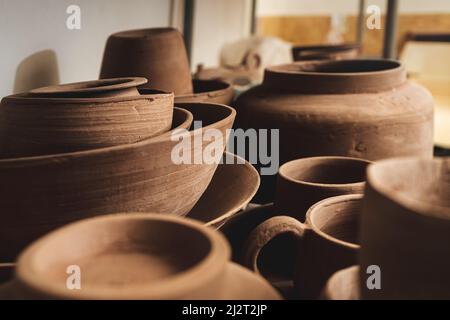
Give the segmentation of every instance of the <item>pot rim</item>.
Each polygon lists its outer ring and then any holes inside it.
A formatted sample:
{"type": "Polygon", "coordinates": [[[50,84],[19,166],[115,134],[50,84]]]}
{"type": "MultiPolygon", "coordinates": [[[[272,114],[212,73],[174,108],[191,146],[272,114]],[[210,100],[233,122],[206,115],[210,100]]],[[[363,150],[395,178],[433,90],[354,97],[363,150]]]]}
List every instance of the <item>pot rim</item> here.
{"type": "Polygon", "coordinates": [[[154,28],[140,28],[120,31],[112,34],[108,37],[113,38],[128,39],[132,40],[133,39],[145,39],[149,38],[153,39],[154,37],[161,36],[165,36],[173,34],[182,34],[176,28],[170,27],[156,27],[154,28]]]}
{"type": "Polygon", "coordinates": [[[413,164],[426,163],[434,166],[440,164],[444,165],[450,168],[450,157],[429,159],[424,157],[420,158],[412,157],[401,157],[382,160],[370,165],[367,170],[367,187],[372,189],[386,199],[406,209],[410,213],[425,219],[440,221],[450,221],[450,207],[448,207],[420,200],[404,192],[400,192],[395,188],[386,184],[379,176],[379,173],[386,169],[390,169],[397,166],[404,166],[405,162],[408,162],[413,164]]]}
{"type": "Polygon", "coordinates": [[[313,51],[317,50],[326,49],[331,49],[331,50],[335,49],[340,51],[341,50],[346,50],[357,49],[361,48],[361,45],[357,43],[347,42],[346,43],[328,44],[308,45],[295,45],[294,44],[293,49],[297,51],[308,51],[313,50],[313,51]]]}
{"type": "Polygon", "coordinates": [[[232,85],[228,82],[220,80],[207,80],[193,79],[192,81],[193,85],[194,91],[195,92],[176,95],[174,100],[179,99],[195,98],[204,96],[211,97],[215,97],[225,95],[233,91],[232,85]],[[215,88],[203,89],[199,90],[198,85],[202,86],[206,84],[211,84],[215,86],[221,87],[219,88],[215,88]]]}
{"type": "Polygon", "coordinates": [[[85,219],[69,224],[51,232],[35,241],[22,252],[17,260],[16,275],[17,280],[36,291],[60,298],[93,299],[119,299],[123,298],[134,299],[165,299],[182,296],[191,292],[221,276],[229,261],[231,252],[229,245],[225,239],[220,233],[193,220],[174,216],[149,213],[118,213],[85,219]],[[167,279],[160,280],[148,287],[143,286],[123,288],[117,292],[106,287],[92,288],[87,291],[79,290],[71,291],[41,277],[39,273],[31,267],[39,251],[54,239],[68,231],[76,229],[80,226],[96,222],[99,223],[113,221],[128,221],[126,220],[140,221],[144,220],[165,222],[182,225],[201,235],[210,242],[210,248],[205,257],[189,268],[178,273],[167,279]]]}
{"type": "Polygon", "coordinates": [[[351,187],[361,187],[365,184],[366,180],[356,182],[346,183],[322,183],[310,182],[293,178],[288,175],[284,172],[293,166],[296,167],[298,163],[305,162],[309,162],[313,161],[317,163],[322,163],[325,161],[334,161],[332,160],[345,161],[359,163],[361,164],[364,163],[368,166],[373,163],[372,161],[360,158],[347,157],[341,156],[317,156],[315,157],[309,157],[296,159],[285,163],[280,167],[278,171],[278,175],[285,180],[293,183],[298,184],[309,186],[313,186],[322,188],[351,187]]]}

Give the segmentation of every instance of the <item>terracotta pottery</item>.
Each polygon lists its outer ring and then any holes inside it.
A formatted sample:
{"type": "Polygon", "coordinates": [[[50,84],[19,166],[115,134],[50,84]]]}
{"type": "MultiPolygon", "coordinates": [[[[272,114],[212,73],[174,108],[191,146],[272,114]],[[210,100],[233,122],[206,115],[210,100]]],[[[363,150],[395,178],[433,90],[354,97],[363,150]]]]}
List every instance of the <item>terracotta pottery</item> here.
{"type": "Polygon", "coordinates": [[[188,94],[193,92],[190,69],[183,38],[180,32],[172,28],[152,28],[148,29],[132,30],[120,32],[113,34],[108,38],[105,49],[100,74],[100,78],[139,76],[149,79],[149,84],[141,87],[153,88],[175,93],[175,95],[188,94]]]}
{"type": "Polygon", "coordinates": [[[400,158],[381,161],[369,167],[361,224],[360,289],[362,299],[450,299],[450,257],[449,253],[450,235],[450,158],[423,159],[417,158],[400,158]],[[367,269],[373,265],[380,267],[381,289],[369,289],[366,284],[369,276],[367,269]]]}
{"type": "Polygon", "coordinates": [[[280,167],[277,178],[275,202],[275,209],[277,213],[292,216],[303,222],[307,211],[313,204],[323,199],[339,195],[348,194],[363,193],[366,175],[366,168],[371,162],[366,160],[354,158],[342,157],[310,157],[291,161],[280,167]]]}
{"type": "Polygon", "coordinates": [[[143,78],[116,78],[67,84],[36,89],[26,93],[9,96],[2,99],[0,110],[0,158],[33,156],[78,151],[119,145],[137,142],[168,131],[171,126],[173,110],[173,94],[152,91],[145,95],[140,95],[136,87],[148,81],[143,78]]]}
{"type": "Polygon", "coordinates": [[[194,130],[177,133],[171,132],[133,144],[64,154],[0,160],[0,202],[2,223],[0,225],[0,259],[6,261],[14,259],[19,250],[41,235],[55,228],[76,220],[102,214],[133,211],[185,215],[192,209],[211,181],[223,151],[227,137],[235,116],[235,110],[224,105],[208,104],[179,104],[188,111],[176,109],[176,113],[184,114],[183,128],[190,125],[189,111],[195,120],[202,121],[203,127],[194,130]],[[212,162],[196,162],[196,157],[201,156],[207,147],[215,141],[203,136],[211,129],[221,135],[223,147],[212,162]],[[181,137],[187,144],[186,154],[192,156],[189,163],[175,163],[172,158],[172,152],[180,143],[181,137]]]}
{"type": "Polygon", "coordinates": [[[16,297],[24,299],[223,299],[279,299],[277,292],[261,278],[230,263],[229,259],[230,249],[224,237],[218,232],[192,220],[155,214],[140,214],[126,213],[93,218],[74,223],[52,232],[33,243],[20,255],[17,265],[16,277],[14,282],[16,297]],[[81,290],[68,290],[67,285],[69,275],[66,271],[75,265],[81,276],[80,281],[81,290]]]}
{"type": "Polygon", "coordinates": [[[233,154],[226,152],[213,177],[211,182],[199,200],[188,214],[188,217],[205,223],[205,225],[219,228],[236,213],[246,207],[258,189],[260,180],[259,175],[255,168],[249,163],[243,159],[233,154]]]}
{"type": "Polygon", "coordinates": [[[333,274],[327,282],[322,293],[321,299],[326,300],[360,300],[359,285],[359,266],[352,266],[347,268],[340,270],[333,274]]]}
{"type": "MultiPolygon", "coordinates": [[[[433,101],[429,92],[422,87],[407,81],[404,68],[399,62],[388,60],[342,60],[338,61],[310,61],[266,68],[263,84],[248,91],[239,96],[235,104],[238,112],[237,127],[259,129],[279,129],[279,155],[280,165],[294,159],[313,156],[346,156],[374,160],[398,156],[420,156],[431,157],[433,150],[433,101]]],[[[260,189],[265,198],[258,200],[262,202],[272,202],[275,189],[275,179],[263,177],[260,189]]]]}
{"type": "Polygon", "coordinates": [[[234,98],[234,90],[231,84],[227,82],[218,80],[193,80],[193,88],[194,92],[189,94],[183,94],[175,96],[175,103],[193,103],[197,102],[214,103],[229,105],[231,105],[234,98]]]}
{"type": "Polygon", "coordinates": [[[294,61],[317,60],[332,60],[351,59],[355,58],[359,55],[361,47],[355,43],[345,43],[347,44],[325,45],[299,46],[294,46],[292,49],[293,57],[294,61]]]}
{"type": "MultiPolygon", "coordinates": [[[[270,241],[278,236],[289,234],[297,238],[298,244],[296,250],[290,254],[297,260],[294,273],[295,295],[300,298],[307,299],[314,299],[319,297],[320,293],[328,278],[336,271],[356,263],[358,248],[358,225],[362,202],[362,195],[355,194],[334,197],[323,200],[312,206],[308,211],[305,225],[292,217],[284,216],[276,216],[265,221],[250,233],[243,250],[243,263],[248,267],[258,273],[264,273],[263,268],[269,268],[264,261],[264,248],[270,241]]],[[[264,275],[270,279],[270,271],[264,275]]]]}
{"type": "Polygon", "coordinates": [[[5,283],[11,280],[13,276],[15,268],[15,264],[13,263],[0,263],[0,286],[5,283]]]}

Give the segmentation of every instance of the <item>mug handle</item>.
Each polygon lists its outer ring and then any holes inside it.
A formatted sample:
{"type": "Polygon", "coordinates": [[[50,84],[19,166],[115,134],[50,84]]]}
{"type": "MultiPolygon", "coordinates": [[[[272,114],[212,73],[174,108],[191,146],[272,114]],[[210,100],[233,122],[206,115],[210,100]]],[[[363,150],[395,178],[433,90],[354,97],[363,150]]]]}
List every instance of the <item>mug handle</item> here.
{"type": "Polygon", "coordinates": [[[259,224],[249,235],[243,247],[243,264],[248,268],[259,274],[260,274],[257,262],[260,252],[272,239],[281,234],[285,234],[289,233],[294,235],[297,239],[302,239],[307,229],[306,225],[294,218],[287,216],[275,216],[259,224]]]}

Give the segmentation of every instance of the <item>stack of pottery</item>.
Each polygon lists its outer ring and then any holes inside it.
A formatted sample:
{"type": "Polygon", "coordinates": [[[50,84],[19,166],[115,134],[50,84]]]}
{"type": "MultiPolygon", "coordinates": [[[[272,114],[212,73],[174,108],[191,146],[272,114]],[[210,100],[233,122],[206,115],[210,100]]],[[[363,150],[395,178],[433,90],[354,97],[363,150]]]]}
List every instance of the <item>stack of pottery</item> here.
{"type": "MultiPolygon", "coordinates": [[[[0,178],[1,182],[0,193],[1,220],[0,229],[0,262],[12,262],[23,248],[35,239],[52,230],[73,221],[98,215],[121,212],[151,212],[181,216],[192,214],[206,224],[218,226],[249,202],[259,185],[259,177],[251,165],[242,160],[223,166],[215,174],[228,138],[228,130],[232,127],[235,115],[235,110],[225,105],[201,103],[179,104],[174,107],[173,94],[147,90],[140,92],[137,86],[146,84],[146,78],[114,78],[41,88],[30,92],[6,97],[2,100],[0,110],[0,178]],[[210,128],[221,134],[223,142],[213,155],[213,161],[194,161],[213,141],[203,136],[210,128]],[[173,150],[180,146],[180,141],[184,141],[183,146],[187,146],[183,153],[191,157],[191,161],[179,163],[173,159],[173,150]],[[227,195],[217,195],[219,187],[231,178],[239,179],[245,182],[239,186],[233,182],[227,195]],[[193,121],[201,121],[202,127],[189,130],[193,121]]],[[[237,159],[234,155],[226,154],[228,158],[237,159]]]]}
{"type": "Polygon", "coordinates": [[[450,240],[450,158],[445,158],[432,160],[416,158],[400,158],[381,161],[369,167],[360,225],[361,248],[359,256],[359,267],[355,266],[340,271],[331,277],[324,290],[324,297],[328,299],[450,299],[450,261],[448,251],[450,240]]]}
{"type": "Polygon", "coordinates": [[[234,94],[232,86],[228,83],[217,80],[192,80],[187,54],[181,33],[174,28],[155,28],[151,29],[132,30],[115,33],[108,38],[105,49],[100,74],[100,78],[132,76],[140,76],[150,79],[150,84],[141,86],[142,89],[157,89],[175,93],[175,102],[198,102],[219,103],[228,105],[232,102],[234,94]]]}
{"type": "Polygon", "coordinates": [[[206,299],[243,299],[247,300],[280,299],[279,295],[264,279],[229,261],[230,249],[224,237],[218,232],[192,220],[153,214],[142,214],[126,213],[93,218],[71,224],[55,231],[36,241],[21,254],[18,260],[15,276],[10,282],[0,287],[0,299],[206,299]]]}
{"type": "Polygon", "coordinates": [[[323,45],[299,46],[294,46],[292,49],[293,59],[294,61],[317,60],[331,60],[352,59],[356,58],[360,54],[361,46],[355,43],[345,43],[347,44],[323,45]]]}
{"type": "MultiPolygon", "coordinates": [[[[405,69],[399,62],[388,60],[349,60],[331,61],[308,61],[285,65],[270,67],[265,70],[264,82],[239,96],[236,102],[236,108],[238,112],[237,126],[244,129],[278,129],[280,164],[298,158],[324,155],[345,156],[373,160],[399,156],[416,156],[431,157],[433,150],[433,100],[429,92],[421,86],[407,81],[405,69]]],[[[275,188],[275,179],[264,177],[257,201],[264,203],[272,201],[275,188]]]]}

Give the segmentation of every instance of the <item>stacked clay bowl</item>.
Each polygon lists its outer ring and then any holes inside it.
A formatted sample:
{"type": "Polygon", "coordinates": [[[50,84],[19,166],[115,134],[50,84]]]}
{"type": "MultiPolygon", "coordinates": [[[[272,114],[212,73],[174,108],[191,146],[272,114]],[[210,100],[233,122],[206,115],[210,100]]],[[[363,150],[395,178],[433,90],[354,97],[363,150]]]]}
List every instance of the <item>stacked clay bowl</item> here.
{"type": "Polygon", "coordinates": [[[175,102],[199,102],[216,103],[229,105],[233,101],[234,92],[232,86],[228,83],[215,80],[192,80],[186,49],[180,32],[172,28],[153,28],[125,31],[113,34],[108,38],[105,49],[100,74],[100,78],[139,76],[150,79],[150,84],[139,86],[143,89],[157,89],[175,93],[175,102]]]}
{"type": "MultiPolygon", "coordinates": [[[[135,99],[136,91],[127,89],[119,99],[103,87],[117,80],[100,80],[97,87],[92,82],[40,89],[23,95],[26,103],[14,96],[3,99],[1,108],[2,120],[9,132],[7,138],[20,141],[22,132],[7,125],[12,113],[15,119],[26,119],[25,113],[40,107],[41,113],[37,113],[31,127],[25,120],[21,130],[26,131],[28,127],[37,128],[48,128],[49,132],[29,140],[24,139],[20,148],[14,149],[15,144],[11,144],[0,160],[0,202],[2,222],[0,226],[0,262],[12,262],[20,250],[36,238],[53,229],[73,221],[92,216],[120,212],[152,212],[183,216],[189,213],[210,184],[224,149],[217,151],[217,161],[197,163],[193,162],[177,164],[172,160],[172,151],[182,138],[189,142],[187,152],[194,158],[212,142],[202,137],[208,129],[215,129],[227,140],[227,129],[231,129],[235,116],[235,110],[225,105],[200,103],[180,104],[174,109],[170,94],[157,93],[137,96],[145,103],[141,112],[137,104],[129,102],[120,107],[118,103],[135,99]],[[130,128],[139,128],[140,121],[146,122],[145,107],[155,115],[167,114],[173,119],[160,130],[160,134],[137,134],[130,140],[123,140],[130,128]],[[77,146],[77,141],[95,141],[99,136],[108,143],[99,147],[83,144],[77,146]],[[202,127],[189,130],[193,120],[202,121],[202,127]],[[89,97],[94,93],[102,92],[102,96],[97,98],[89,97]],[[91,120],[86,118],[90,112],[96,114],[91,120]],[[134,123],[132,117],[127,119],[127,113],[136,115],[134,123]],[[58,99],[57,104],[48,103],[49,99],[58,99]],[[13,110],[12,101],[16,103],[17,110],[13,110]],[[47,119],[55,126],[47,126],[47,119]],[[76,140],[76,134],[84,139],[76,140]],[[143,119],[137,115],[143,113],[143,119]],[[36,141],[39,148],[35,148],[36,141]]],[[[143,129],[152,128],[154,119],[159,126],[161,122],[157,116],[150,116],[143,129]]]]}
{"type": "Polygon", "coordinates": [[[327,45],[295,46],[292,48],[293,58],[294,61],[317,60],[332,60],[351,59],[355,58],[359,55],[360,51],[360,45],[353,43],[344,43],[346,44],[327,45]]]}

